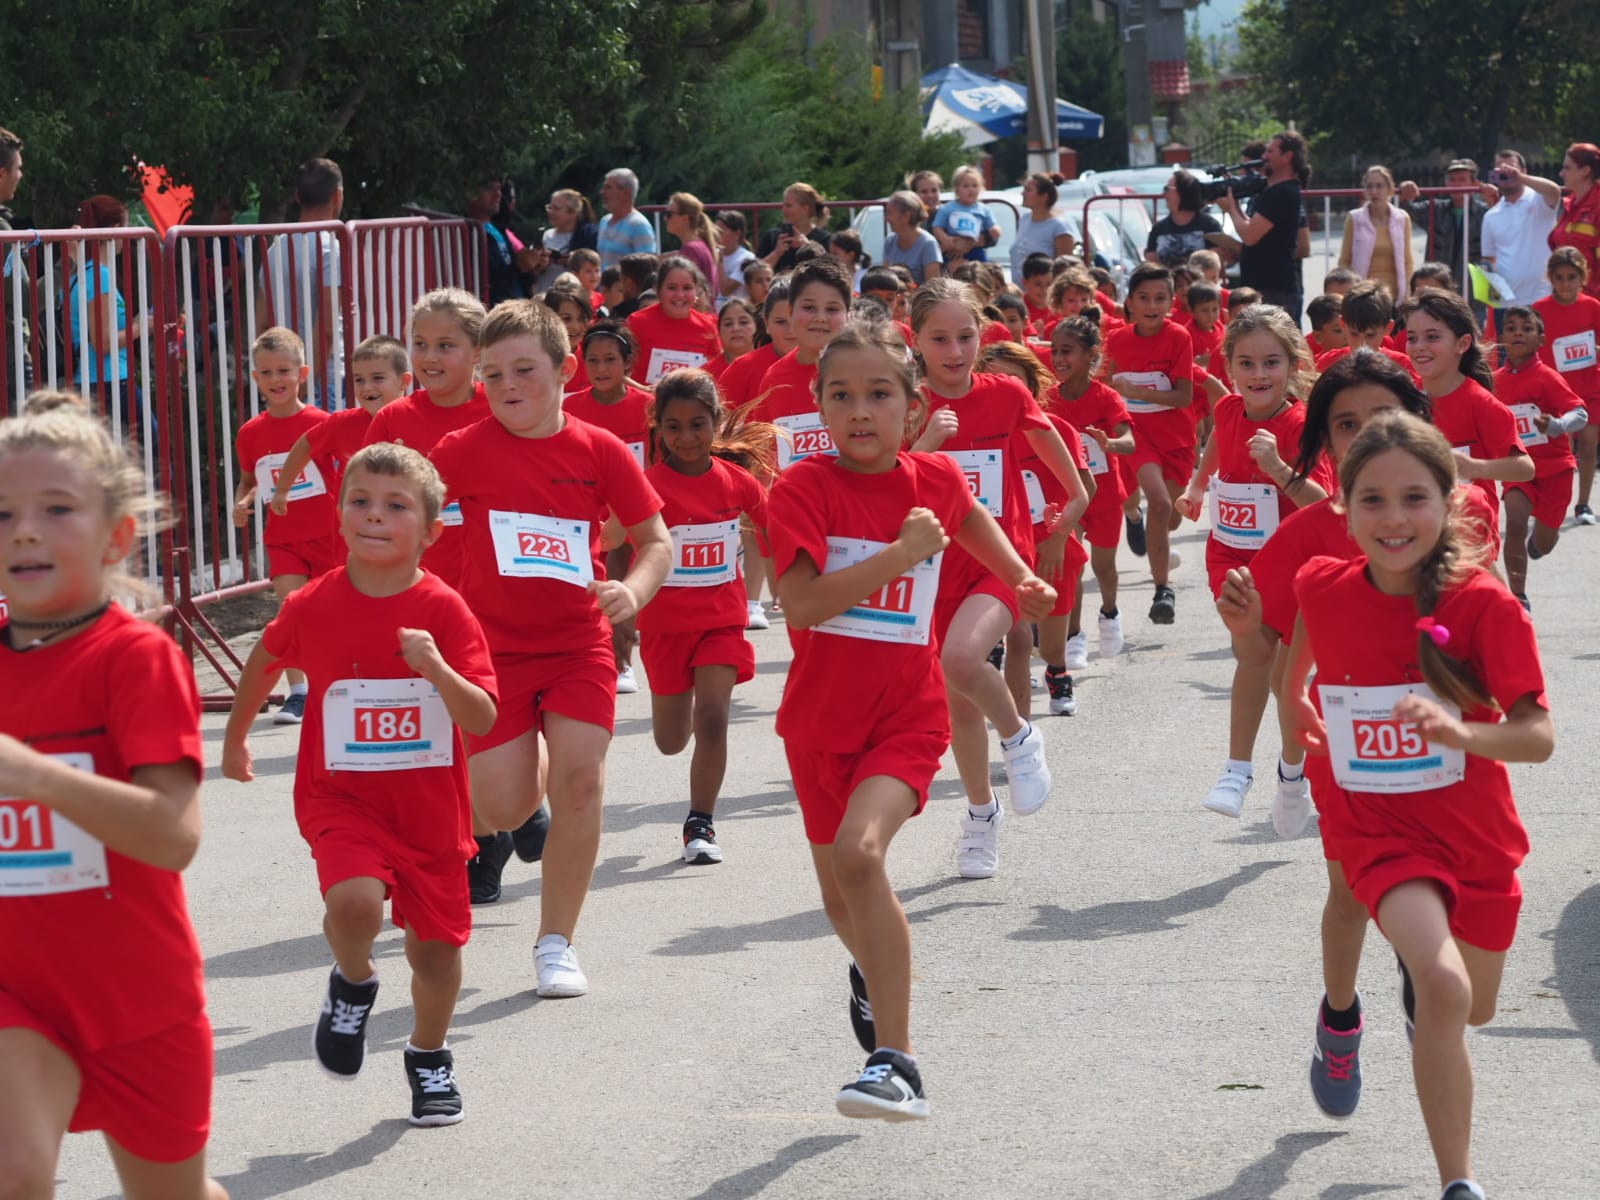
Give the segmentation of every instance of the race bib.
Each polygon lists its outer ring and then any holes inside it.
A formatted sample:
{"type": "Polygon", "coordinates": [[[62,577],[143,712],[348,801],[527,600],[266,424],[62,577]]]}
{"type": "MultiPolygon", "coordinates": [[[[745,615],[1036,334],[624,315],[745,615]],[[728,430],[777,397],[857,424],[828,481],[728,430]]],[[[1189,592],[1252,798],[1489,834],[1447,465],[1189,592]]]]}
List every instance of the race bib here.
{"type": "Polygon", "coordinates": [[[732,582],[738,578],[740,546],[739,521],[733,520],[721,523],[674,526],[669,530],[673,547],[673,568],[664,585],[672,587],[701,588],[717,586],[732,582]]]}
{"type": "Polygon", "coordinates": [[[979,240],[982,234],[982,221],[977,213],[956,210],[948,215],[948,230],[954,236],[975,240],[979,240]]]}
{"type": "Polygon", "coordinates": [[[645,443],[642,441],[631,441],[625,443],[628,449],[640,467],[643,468],[645,464],[645,443]]]}
{"type": "Polygon", "coordinates": [[[1587,330],[1578,333],[1554,339],[1551,345],[1552,352],[1557,369],[1564,373],[1595,367],[1597,363],[1595,331],[1587,330]]]}
{"type": "Polygon", "coordinates": [[[1530,403],[1522,403],[1509,406],[1516,422],[1516,432],[1522,446],[1526,447],[1547,444],[1549,440],[1548,436],[1537,427],[1536,419],[1543,412],[1537,405],[1530,403]]]}
{"type": "Polygon", "coordinates": [[[1266,484],[1226,483],[1214,477],[1210,481],[1209,494],[1212,535],[1220,543],[1235,549],[1258,550],[1275,532],[1279,523],[1278,489],[1266,484]]]}
{"type": "Polygon", "coordinates": [[[966,478],[969,489],[976,501],[985,508],[998,520],[1004,514],[1004,451],[997,450],[982,450],[944,451],[961,469],[966,478]]]}
{"type": "MultiPolygon", "coordinates": [[[[1392,711],[1400,698],[1410,693],[1437,700],[1424,683],[1373,687],[1318,685],[1327,733],[1328,750],[1336,782],[1346,790],[1373,793],[1410,793],[1444,788],[1464,778],[1465,752],[1426,742],[1413,723],[1393,720],[1392,711]]],[[[1455,706],[1448,704],[1442,706],[1454,716],[1461,715],[1455,706]]]]}
{"type": "Polygon", "coordinates": [[[453,765],[453,725],[441,696],[432,684],[420,678],[371,680],[339,680],[330,685],[323,698],[324,740],[324,763],[327,770],[364,772],[406,770],[453,765]]]}
{"type": "Polygon", "coordinates": [[[463,523],[463,516],[459,501],[445,505],[440,511],[440,519],[445,526],[449,527],[453,526],[460,527],[463,523]]]}
{"type": "Polygon", "coordinates": [[[489,510],[489,524],[500,576],[553,579],[585,588],[595,580],[589,546],[590,522],[495,510],[489,510]]]}
{"type": "Polygon", "coordinates": [[[1024,468],[1022,475],[1026,495],[1028,501],[1030,522],[1036,525],[1042,523],[1045,518],[1046,501],[1040,480],[1036,473],[1024,468]]]}
{"type": "MultiPolygon", "coordinates": [[[[14,797],[0,797],[0,898],[48,895],[109,887],[105,846],[85,831],[37,801],[14,797]]],[[[93,757],[86,753],[69,753],[49,756],[76,769],[94,773],[93,757]]]]}
{"type": "Polygon", "coordinates": [[[1110,470],[1109,457],[1107,453],[1093,437],[1087,434],[1080,434],[1080,439],[1088,466],[1093,475],[1106,475],[1110,470]]]}
{"type": "MultiPolygon", "coordinates": [[[[264,501],[270,500],[276,489],[282,468],[288,457],[287,453],[263,455],[257,461],[255,466],[258,494],[264,501]]],[[[309,460],[304,469],[291,485],[287,497],[289,503],[327,494],[323,478],[315,463],[309,460]]]]}
{"type": "Polygon", "coordinates": [[[837,449],[819,411],[790,416],[778,417],[774,422],[778,427],[788,432],[790,437],[777,440],[780,470],[786,470],[795,462],[817,454],[837,455],[837,449]]]}
{"type": "MultiPolygon", "coordinates": [[[[1124,372],[1113,375],[1113,382],[1120,381],[1130,385],[1165,392],[1173,391],[1171,380],[1164,372],[1153,372],[1124,372]]],[[[1147,400],[1124,397],[1125,408],[1131,413],[1143,413],[1148,414],[1175,411],[1167,407],[1147,400]]]]}
{"type": "MultiPolygon", "coordinates": [[[[942,552],[925,560],[840,614],[815,626],[816,631],[867,640],[914,645],[929,645],[942,552]]],[[[827,561],[822,573],[830,573],[856,565],[882,550],[888,543],[828,537],[827,561]]]]}
{"type": "Polygon", "coordinates": [[[705,355],[691,350],[652,348],[644,382],[654,385],[662,376],[674,371],[684,369],[700,367],[707,361],[705,355]]]}

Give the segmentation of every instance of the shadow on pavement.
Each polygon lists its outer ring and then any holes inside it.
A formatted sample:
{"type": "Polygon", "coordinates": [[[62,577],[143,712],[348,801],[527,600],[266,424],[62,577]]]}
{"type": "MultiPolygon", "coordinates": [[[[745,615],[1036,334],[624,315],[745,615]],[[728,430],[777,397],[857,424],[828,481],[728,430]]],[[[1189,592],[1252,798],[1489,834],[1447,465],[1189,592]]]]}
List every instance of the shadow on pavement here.
{"type": "Polygon", "coordinates": [[[1253,881],[1271,870],[1290,864],[1286,859],[1244,864],[1228,877],[1160,899],[1116,901],[1074,911],[1053,905],[1038,905],[1033,924],[1013,932],[1008,936],[1014,940],[1085,941],[1174,930],[1184,927],[1179,919],[1218,906],[1237,888],[1253,881]]]}
{"type": "Polygon", "coordinates": [[[859,1134],[834,1134],[813,1136],[799,1139],[780,1150],[772,1159],[716,1181],[692,1200],[741,1200],[759,1195],[789,1169],[801,1162],[825,1154],[842,1145],[858,1140],[859,1134]]]}
{"type": "MultiPolygon", "coordinates": [[[[1244,1168],[1233,1182],[1217,1190],[1198,1197],[1193,1200],[1240,1200],[1244,1197],[1261,1200],[1274,1196],[1287,1182],[1289,1170],[1302,1155],[1345,1135],[1339,1131],[1289,1133],[1280,1136],[1269,1154],[1244,1168]]],[[[1324,1200],[1330,1200],[1334,1197],[1351,1198],[1370,1193],[1351,1189],[1364,1187],[1380,1189],[1387,1185],[1340,1185],[1339,1189],[1323,1193],[1324,1200]]]]}
{"type": "MultiPolygon", "coordinates": [[[[391,1148],[412,1127],[403,1119],[381,1121],[360,1138],[328,1154],[300,1153],[254,1157],[245,1171],[218,1179],[232,1200],[263,1200],[365,1167],[391,1148]]],[[[418,1130],[425,1137],[433,1131],[418,1130]]]]}
{"type": "MultiPolygon", "coordinates": [[[[213,955],[204,962],[204,970],[207,980],[226,978],[258,978],[320,967],[325,971],[331,966],[332,956],[325,937],[317,933],[213,955]]],[[[404,959],[404,935],[398,929],[386,928],[374,945],[373,959],[380,963],[386,959],[404,959]]]]}
{"type": "Polygon", "coordinates": [[[1594,1058],[1600,1063],[1600,883],[1577,895],[1565,908],[1554,934],[1553,954],[1555,966],[1554,984],[1582,1035],[1589,1041],[1594,1058]]]}

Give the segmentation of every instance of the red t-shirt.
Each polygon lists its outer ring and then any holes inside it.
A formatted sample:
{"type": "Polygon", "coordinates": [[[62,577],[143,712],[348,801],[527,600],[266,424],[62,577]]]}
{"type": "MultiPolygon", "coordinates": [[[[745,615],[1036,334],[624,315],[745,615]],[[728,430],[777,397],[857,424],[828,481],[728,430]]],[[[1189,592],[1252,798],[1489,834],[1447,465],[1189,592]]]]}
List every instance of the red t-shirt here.
{"type": "Polygon", "coordinates": [[[659,303],[637,310],[625,322],[639,344],[632,364],[636,377],[646,384],[653,384],[669,371],[689,367],[700,367],[715,374],[720,372],[725,363],[714,316],[691,309],[687,317],[676,319],[666,316],[659,303]]]}
{"type": "MultiPolygon", "coordinates": [[[[1257,432],[1264,430],[1273,434],[1280,458],[1291,464],[1296,461],[1306,417],[1304,404],[1294,400],[1272,417],[1264,421],[1251,419],[1246,412],[1243,397],[1233,394],[1222,398],[1215,406],[1213,436],[1216,440],[1218,453],[1215,477],[1225,483],[1252,483],[1279,486],[1261,470],[1247,448],[1251,439],[1257,432]]],[[[1336,483],[1332,471],[1324,458],[1311,473],[1309,480],[1331,494],[1336,483]]],[[[1280,522],[1298,506],[1279,489],[1277,497],[1280,522]]]]}
{"type": "Polygon", "coordinates": [[[1331,349],[1323,345],[1316,332],[1306,334],[1307,345],[1314,362],[1331,349]]]}
{"type": "Polygon", "coordinates": [[[441,439],[431,456],[447,483],[447,498],[461,503],[466,561],[459,590],[481,622],[495,654],[550,654],[593,639],[606,622],[586,584],[606,578],[600,541],[604,509],[611,508],[626,528],[646,520],[661,509],[661,501],[624,444],[611,433],[573,419],[565,422],[562,430],[547,438],[519,438],[492,418],[441,439]]]}
{"type": "MultiPolygon", "coordinates": [[[[926,642],[869,640],[824,628],[788,629],[794,654],[776,721],[777,733],[790,743],[836,753],[854,753],[897,733],[928,732],[949,736],[949,712],[932,624],[931,579],[913,588],[903,576],[856,607],[870,612],[898,614],[909,624],[914,611],[923,611],[917,625],[927,633],[926,642]]],[[[942,454],[901,452],[894,470],[879,474],[853,472],[831,457],[816,456],[800,463],[773,486],[769,511],[775,566],[780,579],[803,552],[821,570],[830,560],[830,538],[841,546],[864,540],[880,548],[896,540],[908,512],[916,506],[930,509],[953,538],[975,503],[962,472],[942,454]]]]}
{"type": "MultiPolygon", "coordinates": [[[[1394,349],[1386,344],[1378,351],[1404,368],[1417,386],[1421,387],[1421,379],[1408,356],[1402,349],[1394,349]]],[[[1326,372],[1333,364],[1352,353],[1350,345],[1330,350],[1316,357],[1314,361],[1315,370],[1319,374],[1326,372]]]]}
{"type": "MultiPolygon", "coordinates": [[[[314,453],[310,463],[291,487],[286,513],[280,518],[267,507],[264,540],[266,545],[283,545],[336,536],[339,469],[330,455],[314,453]]],[[[255,475],[259,501],[264,504],[271,498],[282,462],[299,438],[329,420],[327,412],[306,405],[289,417],[280,418],[264,412],[252,418],[237,430],[236,443],[241,471],[255,475]]]]}
{"type": "MultiPolygon", "coordinates": [[[[1232,390],[1232,384],[1227,372],[1227,366],[1223,351],[1223,343],[1226,333],[1225,324],[1220,320],[1207,332],[1190,323],[1187,328],[1193,344],[1195,366],[1221,382],[1226,389],[1232,390]],[[1206,358],[1204,364],[1199,360],[1206,358]]],[[[1202,389],[1202,381],[1196,376],[1195,389],[1198,394],[1202,389]]]]}
{"type": "Polygon", "coordinates": [[[1049,336],[1043,332],[1048,328],[1052,328],[1059,319],[1058,315],[1048,308],[1037,308],[1024,299],[1028,321],[1031,327],[1038,333],[1049,336]]]}
{"type": "Polygon", "coordinates": [[[1538,357],[1560,372],[1570,388],[1585,400],[1600,400],[1600,364],[1597,360],[1597,341],[1600,337],[1600,301],[1589,295],[1581,294],[1572,305],[1563,305],[1552,296],[1537,301],[1531,307],[1540,315],[1545,327],[1544,339],[1538,357]]]}
{"type": "Polygon", "coordinates": [[[350,459],[366,444],[366,436],[373,418],[365,409],[357,405],[329,415],[327,420],[316,425],[306,435],[314,459],[319,455],[331,456],[338,461],[341,472],[350,459]]]}
{"type": "Polygon", "coordinates": [[[741,356],[728,365],[719,377],[718,383],[726,407],[731,410],[739,409],[759,395],[761,382],[767,370],[780,359],[774,344],[770,342],[741,356]]]}
{"type": "Polygon", "coordinates": [[[609,431],[621,439],[642,467],[646,460],[646,445],[649,434],[649,413],[654,397],[650,391],[626,386],[622,397],[615,402],[603,403],[595,399],[590,387],[563,397],[563,407],[568,415],[609,431]]]}
{"type": "Polygon", "coordinates": [[[1576,461],[1569,436],[1563,435],[1548,436],[1540,434],[1532,419],[1540,413],[1559,418],[1581,406],[1583,402],[1558,371],[1537,358],[1515,373],[1508,365],[1494,372],[1495,397],[1512,412],[1516,433],[1535,464],[1536,476],[1549,476],[1573,469],[1576,461]]]}
{"type": "MultiPolygon", "coordinates": [[[[366,444],[393,442],[405,445],[427,456],[444,436],[489,418],[490,412],[483,384],[477,383],[467,404],[449,407],[435,405],[424,388],[388,404],[373,419],[366,436],[366,444]]],[[[424,554],[421,566],[453,586],[458,586],[464,566],[460,507],[448,507],[441,515],[445,523],[441,537],[424,554]]]]}
{"type": "MultiPolygon", "coordinates": [[[[1068,494],[1063,484],[1039,457],[1028,440],[1024,438],[1018,443],[1018,458],[1036,544],[1046,534],[1043,526],[1044,508],[1049,505],[1066,506],[1068,494]]],[[[1080,434],[1069,422],[1055,412],[1045,409],[1045,416],[1062,438],[1075,466],[1081,471],[1088,468],[1080,434]]]]}
{"type": "Polygon", "coordinates": [[[780,418],[814,414],[819,410],[814,388],[818,372],[818,364],[801,362],[796,349],[774,362],[763,375],[752,395],[763,398],[750,414],[754,420],[776,421],[780,418]]]}
{"type": "Polygon", "coordinates": [[[497,698],[497,685],[484,632],[460,594],[426,572],[418,583],[394,596],[372,597],[357,590],[342,567],[290,594],[262,635],[262,643],[278,665],[304,670],[310,689],[301,733],[294,792],[295,814],[302,836],[314,847],[329,826],[356,817],[385,829],[400,843],[428,859],[458,851],[463,861],[475,853],[463,736],[446,715],[442,727],[415,713],[405,725],[405,692],[385,697],[379,687],[367,696],[377,707],[363,709],[361,697],[351,697],[351,725],[339,718],[347,685],[355,681],[418,680],[399,652],[398,630],[403,626],[431,633],[446,664],[497,698]],[[402,740],[413,753],[450,751],[450,763],[383,770],[329,769],[326,753],[369,754],[402,740]],[[400,713],[399,722],[385,728],[384,709],[400,713]]]}
{"type": "MultiPolygon", "coordinates": [[[[1193,382],[1193,344],[1188,332],[1168,319],[1155,336],[1141,337],[1131,323],[1107,335],[1105,375],[1140,375],[1158,373],[1165,376],[1174,387],[1181,382],[1193,382]]],[[[1165,407],[1123,398],[1135,432],[1136,441],[1154,448],[1166,450],[1193,447],[1196,437],[1194,420],[1185,409],[1165,407]]]]}
{"type": "Polygon", "coordinates": [[[1010,328],[1003,323],[991,320],[986,323],[980,335],[980,345],[989,345],[1014,340],[1010,328]]]}
{"type": "MultiPolygon", "coordinates": [[[[1515,419],[1506,405],[1472,378],[1467,376],[1462,384],[1446,395],[1432,398],[1433,422],[1455,448],[1478,460],[1491,460],[1508,456],[1520,448],[1515,419]]],[[[1476,479],[1472,483],[1493,498],[1499,494],[1494,480],[1476,479]]]]}
{"type": "Polygon", "coordinates": [[[1087,465],[1095,476],[1096,490],[1090,501],[1089,509],[1097,512],[1106,507],[1120,507],[1126,496],[1121,473],[1117,468],[1113,456],[1103,451],[1083,430],[1092,425],[1112,438],[1116,438],[1118,427],[1132,424],[1121,395],[1103,381],[1093,380],[1083,394],[1075,399],[1067,399],[1057,386],[1046,397],[1046,413],[1062,416],[1075,430],[1080,431],[1080,444],[1087,465]]]}
{"type": "MultiPolygon", "coordinates": [[[[1463,781],[1445,787],[1396,795],[1332,788],[1339,838],[1362,842],[1359,857],[1372,860],[1370,839],[1391,840],[1447,859],[1463,880],[1492,878],[1518,866],[1529,848],[1503,763],[1466,754],[1463,781]]],[[[1366,561],[1316,558],[1300,570],[1293,585],[1315,660],[1318,685],[1376,687],[1421,682],[1415,597],[1386,595],[1366,578],[1366,561]]],[[[1433,617],[1450,632],[1447,654],[1467,664],[1502,711],[1486,706],[1463,712],[1465,721],[1495,723],[1526,695],[1547,708],[1541,664],[1531,619],[1507,589],[1488,572],[1479,570],[1442,595],[1433,617]]],[[[1340,859],[1339,845],[1329,845],[1329,858],[1340,859]]],[[[1320,686],[1311,690],[1321,704],[1320,686]]]]}
{"type": "Polygon", "coordinates": [[[637,626],[641,633],[694,632],[747,624],[747,598],[738,561],[740,515],[748,514],[757,528],[766,528],[767,493],[749,472],[738,465],[713,457],[710,470],[699,476],[686,476],[668,463],[658,463],[646,471],[646,478],[662,500],[662,516],[673,536],[673,568],[662,588],[638,614],[637,626]]]}
{"type": "MultiPolygon", "coordinates": [[[[0,800],[8,837],[0,856],[0,990],[24,1004],[81,1053],[139,1040],[195,1018],[204,1008],[200,951],[190,923],[180,874],[120,855],[26,798],[0,800]],[[93,867],[68,885],[59,876],[93,867]],[[24,860],[37,854],[47,859],[32,870],[24,860]]],[[[204,771],[198,693],[191,667],[168,634],[113,604],[89,629],[67,640],[18,653],[0,635],[0,730],[44,755],[73,756],[103,778],[128,782],[135,767],[187,762],[198,780],[204,771]]]]}

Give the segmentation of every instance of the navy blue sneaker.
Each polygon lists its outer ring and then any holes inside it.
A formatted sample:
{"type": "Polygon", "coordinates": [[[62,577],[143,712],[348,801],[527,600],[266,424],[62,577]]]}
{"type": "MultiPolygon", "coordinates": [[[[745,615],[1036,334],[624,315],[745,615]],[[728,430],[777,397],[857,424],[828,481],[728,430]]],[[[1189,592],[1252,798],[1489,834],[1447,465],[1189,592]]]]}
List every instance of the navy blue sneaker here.
{"type": "Polygon", "coordinates": [[[850,996],[849,1013],[852,1027],[859,1044],[869,1055],[876,1050],[876,1040],[875,1025],[864,979],[856,963],[852,961],[849,967],[850,996]]]}
{"type": "Polygon", "coordinates": [[[1359,1056],[1359,1049],[1364,1026],[1364,1019],[1354,1031],[1343,1032],[1330,1029],[1323,1017],[1323,1006],[1319,1003],[1310,1075],[1310,1084],[1314,1099],[1323,1113],[1336,1118],[1344,1118],[1353,1114],[1359,1102],[1362,1084],[1359,1056]]]}

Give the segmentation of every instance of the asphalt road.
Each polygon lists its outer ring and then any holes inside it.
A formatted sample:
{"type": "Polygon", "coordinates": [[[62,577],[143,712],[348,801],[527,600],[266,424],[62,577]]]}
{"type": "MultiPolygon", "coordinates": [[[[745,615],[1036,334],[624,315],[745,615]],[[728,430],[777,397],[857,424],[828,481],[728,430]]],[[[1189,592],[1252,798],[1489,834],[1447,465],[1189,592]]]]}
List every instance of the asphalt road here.
{"type": "MultiPolygon", "coordinates": [[[[934,1117],[915,1126],[850,1121],[834,1114],[833,1095],[862,1065],[846,1016],[845,956],[824,923],[773,720],[789,651],[781,625],[759,634],[760,674],[737,693],[733,759],[717,824],[727,862],[697,869],[678,861],[688,758],[662,759],[650,740],[648,695],[620,698],[601,860],[577,942],[593,988],[585,999],[539,1001],[532,992],[539,870],[512,862],[503,903],[479,910],[453,1040],[468,1116],[454,1129],[410,1129],[400,1051],[409,1028],[407,973],[394,930],[380,940],[381,994],[365,1073],[351,1085],[330,1083],[309,1060],[308,1039],[328,967],[314,869],[292,821],[290,791],[298,731],[260,723],[253,740],[260,783],[207,782],[205,844],[188,877],[218,1042],[212,1167],[235,1199],[540,1196],[721,1199],[895,1194],[928,1197],[1429,1198],[1438,1191],[1411,1080],[1392,953],[1374,931],[1363,967],[1366,1095],[1352,1120],[1332,1122],[1314,1108],[1305,1079],[1319,984],[1318,921],[1326,882],[1315,836],[1280,842],[1266,820],[1275,732],[1270,715],[1255,757],[1259,782],[1237,823],[1200,809],[1223,756],[1231,660],[1200,571],[1201,533],[1182,533],[1177,625],[1148,625],[1149,579],[1123,551],[1128,652],[1079,674],[1079,715],[1044,719],[1056,788],[1040,814],[1006,823],[997,877],[963,882],[953,871],[961,786],[947,766],[929,809],[895,841],[890,868],[914,924],[914,1033],[934,1117]]],[[[1594,596],[1600,592],[1600,528],[1572,530],[1551,559],[1535,564],[1530,583],[1559,740],[1554,760],[1511,772],[1534,848],[1524,870],[1526,901],[1494,1025],[1469,1035],[1477,1070],[1476,1165],[1490,1197],[1576,1197],[1600,1189],[1594,1097],[1600,1092],[1600,901],[1593,779],[1594,596]]],[[[115,1195],[115,1180],[97,1137],[70,1137],[59,1167],[63,1200],[115,1195]]],[[[223,719],[206,718],[213,778],[223,719]]]]}

